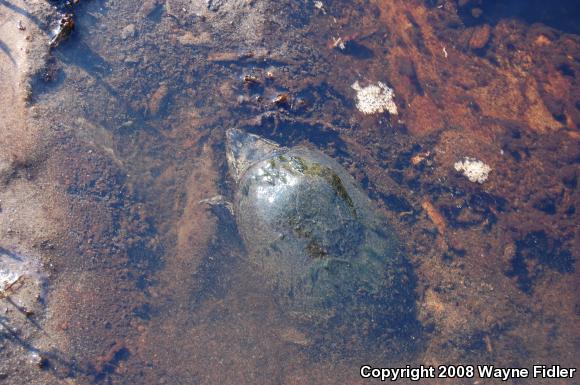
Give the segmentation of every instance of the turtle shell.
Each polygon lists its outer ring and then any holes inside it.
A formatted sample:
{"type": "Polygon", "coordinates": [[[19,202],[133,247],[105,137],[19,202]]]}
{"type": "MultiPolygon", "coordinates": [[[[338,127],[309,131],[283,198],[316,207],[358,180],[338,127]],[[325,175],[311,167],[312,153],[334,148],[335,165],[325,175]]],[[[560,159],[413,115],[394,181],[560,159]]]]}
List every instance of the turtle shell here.
{"type": "Polygon", "coordinates": [[[366,324],[384,327],[384,320],[389,324],[398,320],[409,294],[403,290],[406,272],[395,234],[356,182],[340,164],[320,151],[306,147],[285,148],[274,146],[267,151],[256,153],[250,161],[244,157],[245,167],[236,169],[238,186],[234,203],[234,210],[239,232],[247,249],[249,261],[255,265],[274,292],[279,303],[296,318],[321,325],[340,324],[349,326],[366,324]]]}

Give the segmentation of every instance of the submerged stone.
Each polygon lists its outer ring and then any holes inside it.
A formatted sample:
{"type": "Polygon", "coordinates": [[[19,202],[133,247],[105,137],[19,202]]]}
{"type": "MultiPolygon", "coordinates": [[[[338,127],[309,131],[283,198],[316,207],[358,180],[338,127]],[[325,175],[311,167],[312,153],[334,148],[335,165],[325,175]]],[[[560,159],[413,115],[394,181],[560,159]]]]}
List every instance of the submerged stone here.
{"type": "Polygon", "coordinates": [[[287,311],[291,318],[305,323],[320,335],[320,328],[337,331],[346,337],[356,335],[378,336],[410,326],[414,305],[411,273],[400,250],[397,238],[393,230],[355,181],[341,165],[320,151],[302,146],[287,148],[252,134],[231,128],[227,133],[227,151],[229,168],[237,184],[234,208],[238,229],[247,249],[249,261],[255,265],[273,292],[279,304],[287,311]]]}

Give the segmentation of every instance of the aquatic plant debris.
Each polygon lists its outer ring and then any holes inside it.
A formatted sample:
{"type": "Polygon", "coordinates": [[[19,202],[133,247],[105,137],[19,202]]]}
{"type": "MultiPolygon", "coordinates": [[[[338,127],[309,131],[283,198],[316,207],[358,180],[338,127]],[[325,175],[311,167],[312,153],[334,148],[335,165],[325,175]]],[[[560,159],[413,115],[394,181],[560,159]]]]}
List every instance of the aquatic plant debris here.
{"type": "Polygon", "coordinates": [[[397,115],[398,113],[397,107],[394,101],[394,91],[386,85],[380,81],[375,85],[370,85],[366,87],[361,87],[357,81],[350,86],[357,91],[357,100],[356,105],[357,109],[365,114],[370,114],[381,113],[385,111],[392,115],[397,115]]]}
{"type": "Polygon", "coordinates": [[[476,182],[481,184],[486,181],[491,171],[491,167],[483,162],[474,158],[468,157],[464,157],[464,159],[455,163],[454,167],[456,171],[460,172],[472,182],[476,182]]]}

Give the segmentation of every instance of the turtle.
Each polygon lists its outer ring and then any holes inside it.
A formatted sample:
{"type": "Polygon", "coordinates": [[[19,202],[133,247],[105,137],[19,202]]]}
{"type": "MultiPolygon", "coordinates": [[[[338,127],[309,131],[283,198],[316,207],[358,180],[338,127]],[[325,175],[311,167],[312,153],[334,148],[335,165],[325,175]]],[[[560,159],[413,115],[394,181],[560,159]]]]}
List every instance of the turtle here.
{"type": "Polygon", "coordinates": [[[399,330],[413,318],[413,301],[412,271],[402,252],[396,233],[357,182],[337,161],[312,146],[304,145],[286,147],[260,136],[235,128],[226,130],[226,150],[228,169],[236,185],[233,203],[233,211],[238,230],[246,250],[248,259],[289,317],[321,337],[324,331],[339,331],[344,336],[379,338],[386,333],[399,330]]]}

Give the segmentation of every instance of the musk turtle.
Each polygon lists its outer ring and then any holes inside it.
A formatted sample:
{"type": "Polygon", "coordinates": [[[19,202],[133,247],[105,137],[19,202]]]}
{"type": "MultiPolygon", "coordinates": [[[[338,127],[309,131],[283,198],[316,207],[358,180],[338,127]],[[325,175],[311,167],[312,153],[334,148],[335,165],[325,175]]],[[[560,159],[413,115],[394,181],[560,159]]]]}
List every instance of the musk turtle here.
{"type": "Polygon", "coordinates": [[[408,265],[402,255],[394,231],[356,182],[340,164],[320,151],[306,146],[287,148],[259,136],[236,129],[228,129],[226,142],[228,166],[237,186],[233,207],[239,232],[247,249],[248,257],[283,307],[295,319],[306,322],[311,330],[315,326],[329,328],[377,336],[396,329],[408,320],[414,303],[408,265]]]}

